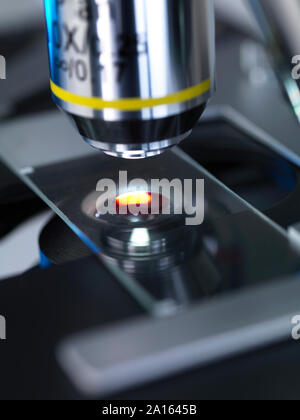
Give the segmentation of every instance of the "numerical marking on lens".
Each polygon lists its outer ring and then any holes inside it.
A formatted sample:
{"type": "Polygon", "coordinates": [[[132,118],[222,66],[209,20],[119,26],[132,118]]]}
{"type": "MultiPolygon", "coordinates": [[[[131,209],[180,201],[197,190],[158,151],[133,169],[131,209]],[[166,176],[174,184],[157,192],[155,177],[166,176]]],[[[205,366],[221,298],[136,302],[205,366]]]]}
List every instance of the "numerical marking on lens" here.
{"type": "Polygon", "coordinates": [[[80,59],[69,59],[71,60],[55,58],[55,65],[62,71],[66,73],[70,79],[77,78],[79,81],[83,81],[87,80],[88,76],[88,69],[86,64],[84,60],[80,59]]]}

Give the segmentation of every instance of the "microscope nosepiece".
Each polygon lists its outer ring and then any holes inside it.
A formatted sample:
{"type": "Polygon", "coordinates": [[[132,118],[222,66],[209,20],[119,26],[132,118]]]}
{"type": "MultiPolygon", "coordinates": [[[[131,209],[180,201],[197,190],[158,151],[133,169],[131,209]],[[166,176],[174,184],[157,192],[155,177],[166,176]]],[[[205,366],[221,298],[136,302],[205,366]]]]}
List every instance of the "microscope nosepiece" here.
{"type": "Polygon", "coordinates": [[[55,103],[72,117],[82,137],[91,145],[110,155],[131,159],[154,156],[175,145],[188,136],[200,117],[215,88],[215,51],[213,2],[209,0],[95,0],[87,1],[69,0],[65,1],[45,0],[52,93],[55,103]]]}

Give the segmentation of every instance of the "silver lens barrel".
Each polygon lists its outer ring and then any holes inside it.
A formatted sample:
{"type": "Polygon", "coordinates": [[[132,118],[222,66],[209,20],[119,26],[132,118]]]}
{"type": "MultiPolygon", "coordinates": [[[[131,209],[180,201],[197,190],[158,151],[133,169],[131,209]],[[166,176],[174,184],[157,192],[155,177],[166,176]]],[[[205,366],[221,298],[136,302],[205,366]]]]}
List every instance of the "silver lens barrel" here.
{"type": "Polygon", "coordinates": [[[81,134],[90,144],[112,155],[133,158],[152,156],[177,143],[188,135],[200,116],[215,87],[215,60],[213,0],[45,0],[45,5],[48,33],[52,93],[56,104],[73,117],[81,134]]]}

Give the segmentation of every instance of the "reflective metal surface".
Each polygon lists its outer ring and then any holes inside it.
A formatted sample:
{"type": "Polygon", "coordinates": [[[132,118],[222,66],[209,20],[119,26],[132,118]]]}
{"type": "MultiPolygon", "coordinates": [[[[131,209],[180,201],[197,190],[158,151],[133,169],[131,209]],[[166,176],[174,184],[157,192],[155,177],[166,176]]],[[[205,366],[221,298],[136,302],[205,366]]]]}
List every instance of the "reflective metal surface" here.
{"type": "Polygon", "coordinates": [[[85,138],[85,141],[92,146],[99,149],[103,151],[110,156],[128,159],[140,159],[152,157],[160,155],[164,151],[176,145],[182,141],[192,133],[192,129],[186,133],[178,136],[174,138],[149,143],[133,144],[120,144],[106,143],[100,142],[85,138]]]}
{"type": "Polygon", "coordinates": [[[299,269],[299,259],[297,253],[293,250],[283,229],[264,217],[213,177],[200,165],[177,148],[150,160],[136,161],[117,160],[99,153],[86,145],[79,138],[73,139],[73,131],[62,114],[54,113],[40,117],[38,133],[44,132],[43,138],[36,135],[37,126],[35,117],[17,120],[3,125],[0,143],[0,157],[56,212],[130,292],[149,312],[162,316],[198,301],[246,286],[270,281],[282,274],[293,273],[299,269]],[[184,216],[159,214],[148,217],[112,215],[98,217],[97,212],[97,201],[102,194],[96,190],[98,181],[105,178],[118,181],[120,171],[128,171],[128,182],[139,177],[148,181],[154,178],[172,180],[203,179],[205,187],[205,212],[204,223],[195,227],[186,226],[184,216]],[[70,140],[82,151],[79,159],[75,148],[69,151],[70,140]],[[32,149],[39,153],[39,163],[32,149]]]}
{"type": "Polygon", "coordinates": [[[205,104],[215,89],[215,80],[214,12],[212,0],[126,0],[94,0],[89,2],[74,0],[65,1],[45,0],[45,5],[48,33],[52,93],[56,104],[73,117],[82,136],[92,145],[113,155],[132,158],[153,156],[179,142],[188,135],[203,111],[205,104]]]}
{"type": "MultiPolygon", "coordinates": [[[[106,396],[152,381],[156,381],[170,375],[179,374],[186,377],[188,368],[194,375],[200,367],[217,366],[215,375],[220,376],[218,363],[252,351],[290,339],[291,329],[291,320],[299,310],[299,276],[292,278],[284,278],[281,283],[271,284],[264,287],[253,288],[229,295],[220,300],[213,299],[204,304],[193,307],[189,310],[172,317],[156,320],[144,318],[125,322],[111,329],[95,328],[80,334],[73,335],[64,340],[58,348],[58,358],[64,370],[75,385],[86,395],[95,397],[106,396]]],[[[229,370],[225,383],[226,385],[231,374],[229,370]]]]}

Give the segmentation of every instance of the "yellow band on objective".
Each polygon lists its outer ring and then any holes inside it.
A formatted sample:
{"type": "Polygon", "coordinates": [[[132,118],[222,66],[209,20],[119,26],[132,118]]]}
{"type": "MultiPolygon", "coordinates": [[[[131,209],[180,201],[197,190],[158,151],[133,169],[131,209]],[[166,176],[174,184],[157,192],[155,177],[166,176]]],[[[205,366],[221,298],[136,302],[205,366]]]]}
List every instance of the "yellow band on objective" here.
{"type": "Polygon", "coordinates": [[[71,93],[58,86],[50,79],[51,90],[56,97],[66,102],[98,110],[109,109],[114,109],[122,111],[138,111],[145,108],[150,108],[163,105],[168,105],[185,102],[195,98],[207,92],[211,89],[211,82],[209,78],[198,85],[164,97],[158,98],[151,98],[147,99],[133,98],[123,99],[108,101],[95,97],[86,97],[71,93]]]}

